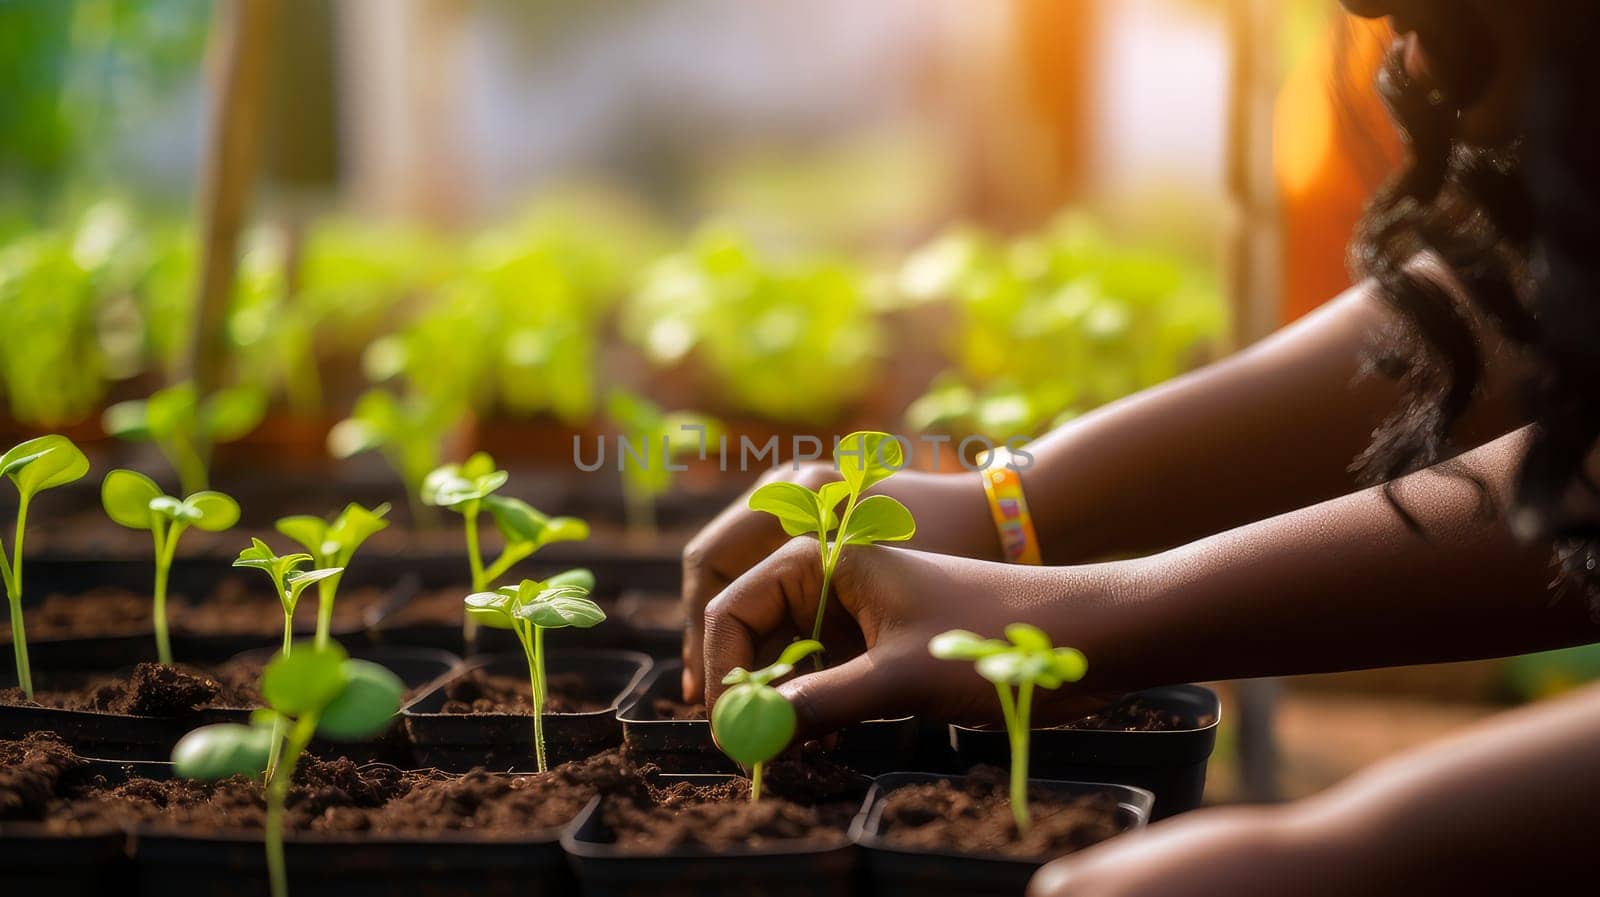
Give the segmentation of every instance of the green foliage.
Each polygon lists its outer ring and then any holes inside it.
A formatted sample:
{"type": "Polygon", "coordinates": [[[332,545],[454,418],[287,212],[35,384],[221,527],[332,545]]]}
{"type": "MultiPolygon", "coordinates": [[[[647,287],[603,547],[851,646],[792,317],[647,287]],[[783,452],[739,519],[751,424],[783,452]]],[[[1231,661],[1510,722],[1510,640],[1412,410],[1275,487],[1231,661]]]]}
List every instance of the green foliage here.
{"type": "Polygon", "coordinates": [[[666,412],[647,398],[617,388],[610,394],[607,405],[608,416],[619,427],[622,438],[638,449],[643,459],[617,446],[629,527],[639,531],[651,532],[655,531],[655,501],[671,487],[673,473],[669,461],[692,452],[701,452],[720,436],[720,424],[711,417],[693,412],[666,412]]]}
{"type": "Polygon", "coordinates": [[[300,571],[301,566],[314,560],[311,554],[295,553],[278,557],[262,539],[252,537],[252,546],[241,551],[232,566],[260,569],[269,576],[280,599],[285,619],[282,651],[284,655],[290,654],[292,647],[293,617],[301,594],[310,586],[337,576],[343,571],[343,567],[330,567],[300,571]]]}
{"type": "Polygon", "coordinates": [[[212,781],[232,776],[265,774],[268,811],[264,837],[273,894],[278,897],[288,894],[282,844],[284,805],[298,760],[315,734],[336,741],[357,741],[382,735],[399,709],[405,686],[394,674],[377,664],[349,658],[336,642],[277,655],[262,674],[261,691],[268,708],[253,713],[251,725],[222,724],[203,727],[186,734],[175,746],[172,757],[178,776],[212,781]]]}
{"type": "Polygon", "coordinates": [[[23,584],[23,552],[27,513],[32,499],[40,492],[76,481],[88,473],[89,463],[83,453],[65,436],[48,435],[26,440],[0,455],[0,473],[10,480],[17,490],[19,498],[16,516],[15,536],[9,555],[0,550],[0,574],[3,578],[9,605],[13,644],[19,685],[30,700],[34,696],[22,608],[23,584]]]}
{"type": "Polygon", "coordinates": [[[543,633],[550,629],[573,628],[592,628],[607,619],[603,610],[588,597],[592,587],[592,577],[585,571],[568,571],[562,582],[529,580],[494,591],[476,592],[467,596],[464,603],[467,617],[492,628],[510,630],[515,634],[523,648],[528,665],[533,701],[534,735],[537,769],[542,772],[547,769],[543,724],[546,689],[543,644],[543,633]],[[576,585],[578,579],[588,578],[590,585],[576,585]]]}
{"type": "Polygon", "coordinates": [[[266,413],[266,396],[259,388],[242,386],[223,389],[201,399],[192,383],[185,382],[157,391],[146,399],[121,402],[106,409],[102,422],[107,433],[126,440],[154,442],[176,471],[185,492],[201,492],[207,487],[211,454],[214,445],[243,438],[259,426],[266,413]]]}
{"type": "Polygon", "coordinates": [[[238,522],[240,509],[236,501],[223,493],[211,491],[195,493],[182,500],[164,494],[153,480],[140,473],[124,469],[109,471],[102,483],[102,504],[107,514],[115,523],[128,528],[151,531],[154,540],[155,580],[153,596],[153,617],[159,663],[170,665],[173,661],[170,645],[166,608],[168,578],[180,535],[190,526],[213,532],[228,530],[238,522]]]}
{"type": "Polygon", "coordinates": [[[822,588],[811,638],[820,638],[831,580],[844,546],[909,540],[915,534],[915,523],[908,509],[896,500],[883,494],[862,498],[865,491],[900,470],[905,464],[903,445],[889,434],[873,431],[858,431],[842,438],[834,452],[835,465],[845,480],[825,484],[815,491],[791,482],[772,482],[755,491],[747,501],[750,509],[775,515],[788,536],[815,536],[819,543],[823,573],[822,588]],[[846,502],[842,514],[837,510],[841,501],[846,502]]]}
{"type": "Polygon", "coordinates": [[[330,430],[327,440],[329,453],[335,458],[344,459],[366,451],[379,451],[401,478],[411,502],[414,520],[423,517],[415,503],[428,473],[439,466],[447,433],[462,419],[464,412],[460,407],[414,398],[400,399],[386,389],[376,388],[364,392],[357,401],[349,417],[339,422],[330,430]]]}
{"type": "Polygon", "coordinates": [[[709,230],[699,235],[686,250],[656,263],[625,311],[624,332],[654,363],[665,366],[679,363],[692,354],[709,369],[709,380],[735,408],[772,419],[818,422],[834,419],[846,405],[873,388],[871,373],[881,335],[861,272],[847,263],[824,260],[780,260],[763,257],[743,237],[725,230],[709,230]]]}
{"type": "Polygon", "coordinates": [[[448,508],[463,515],[473,592],[486,592],[517,563],[551,542],[586,540],[589,535],[589,525],[576,517],[548,517],[521,500],[495,494],[509,479],[508,472],[496,468],[493,458],[485,452],[477,452],[461,464],[445,464],[430,472],[423,480],[421,499],[425,505],[448,508]],[[485,565],[480,547],[479,514],[488,511],[504,541],[504,549],[492,564],[485,565]]]}
{"type": "Polygon", "coordinates": [[[1006,243],[976,231],[953,231],[907,259],[899,276],[901,292],[921,300],[953,300],[960,317],[950,352],[953,369],[907,410],[907,422],[915,428],[982,434],[996,440],[1032,434],[1105,403],[1163,381],[1206,360],[1226,331],[1226,307],[1209,274],[1167,253],[1116,244],[1085,218],[1068,214],[1042,232],[1006,243]]]}
{"type": "Polygon", "coordinates": [[[368,538],[388,527],[388,521],[384,519],[391,507],[386,503],[369,509],[351,502],[331,521],[309,515],[296,515],[276,520],[277,531],[304,546],[318,568],[337,568],[341,571],[318,581],[319,601],[316,645],[323,646],[329,643],[333,610],[339,583],[355,552],[368,538]]]}
{"type": "Polygon", "coordinates": [[[793,707],[770,683],[789,674],[800,660],[822,650],[822,645],[814,640],[802,640],[789,645],[773,665],[752,672],[737,666],[724,677],[723,684],[731,686],[718,699],[710,715],[713,734],[720,748],[734,761],[751,770],[752,782],[751,801],[759,800],[763,765],[783,750],[794,736],[797,720],[793,707]]]}
{"type": "Polygon", "coordinates": [[[1012,752],[1011,777],[1011,802],[1017,830],[1025,832],[1032,826],[1027,804],[1028,758],[1032,694],[1035,687],[1054,690],[1064,684],[1081,680],[1087,671],[1087,661],[1077,649],[1053,647],[1047,634],[1036,627],[1021,623],[1007,626],[1005,632],[1008,641],[986,638],[966,630],[952,630],[934,637],[929,644],[929,653],[940,659],[973,662],[979,674],[996,686],[1012,752]]]}

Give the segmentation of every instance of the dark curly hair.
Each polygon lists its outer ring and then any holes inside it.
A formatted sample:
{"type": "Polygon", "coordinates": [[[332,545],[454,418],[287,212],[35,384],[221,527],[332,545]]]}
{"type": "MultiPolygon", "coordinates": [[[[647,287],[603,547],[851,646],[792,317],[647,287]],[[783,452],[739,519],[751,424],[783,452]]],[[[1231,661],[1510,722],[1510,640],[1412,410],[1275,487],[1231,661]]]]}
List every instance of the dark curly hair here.
{"type": "MultiPolygon", "coordinates": [[[[1402,170],[1374,196],[1352,246],[1351,265],[1357,276],[1373,278],[1404,324],[1381,338],[1368,359],[1375,370],[1402,383],[1405,400],[1380,427],[1354,467],[1368,482],[1391,484],[1397,476],[1447,460],[1456,452],[1451,433],[1480,390],[1487,364],[1516,364],[1532,437],[1520,463],[1509,520],[1518,537],[1552,543],[1565,583],[1582,583],[1600,619],[1600,491],[1583,469],[1600,436],[1600,63],[1592,58],[1599,29],[1591,19],[1570,29],[1544,55],[1533,80],[1518,141],[1506,148],[1472,148],[1455,136],[1458,112],[1439,96],[1408,79],[1398,52],[1390,54],[1378,87],[1400,131],[1407,158],[1402,170]],[[1425,252],[1443,263],[1461,289],[1451,290],[1410,263],[1425,252]],[[1491,344],[1518,358],[1491,353],[1491,344]]],[[[1392,488],[1387,487],[1390,503],[1415,527],[1392,488]]]]}

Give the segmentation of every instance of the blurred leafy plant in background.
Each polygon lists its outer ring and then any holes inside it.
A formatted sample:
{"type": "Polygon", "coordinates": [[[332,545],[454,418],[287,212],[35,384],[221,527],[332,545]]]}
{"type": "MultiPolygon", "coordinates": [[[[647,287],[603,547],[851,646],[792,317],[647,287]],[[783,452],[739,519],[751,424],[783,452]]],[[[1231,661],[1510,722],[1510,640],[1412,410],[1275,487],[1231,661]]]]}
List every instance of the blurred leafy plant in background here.
{"type": "Polygon", "coordinates": [[[1170,378],[1208,359],[1226,330],[1227,309],[1208,271],[1177,256],[1115,242],[1085,216],[1068,213],[1039,233],[1007,241],[973,229],[947,233],[908,258],[897,277],[900,293],[916,301],[952,301],[958,317],[948,350],[952,368],[907,410],[907,424],[918,430],[936,429],[999,439],[1032,434],[1121,397],[1170,378]]]}
{"type": "Polygon", "coordinates": [[[707,368],[710,384],[736,410],[778,420],[825,423],[872,388],[871,372],[879,345],[879,326],[862,271],[848,262],[819,258],[780,258],[761,253],[746,237],[725,228],[703,230],[685,249],[656,263],[625,309],[623,333],[657,366],[671,367],[692,355],[707,368]]]}

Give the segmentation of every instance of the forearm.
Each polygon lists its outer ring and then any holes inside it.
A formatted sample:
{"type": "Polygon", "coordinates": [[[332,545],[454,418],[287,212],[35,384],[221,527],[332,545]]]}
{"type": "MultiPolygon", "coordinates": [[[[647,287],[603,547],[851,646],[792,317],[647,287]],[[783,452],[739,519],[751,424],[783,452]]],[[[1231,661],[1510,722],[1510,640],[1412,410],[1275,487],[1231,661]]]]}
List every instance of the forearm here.
{"type": "Polygon", "coordinates": [[[1595,763],[1594,748],[1600,741],[1600,688],[1592,687],[1573,696],[1507,714],[1445,743],[1422,749],[1372,769],[1295,810],[1295,828],[1309,838],[1334,845],[1335,856],[1362,880],[1352,883],[1363,894],[1529,893],[1594,877],[1592,834],[1600,825],[1600,764],[1595,763]]]}
{"type": "Polygon", "coordinates": [[[1462,476],[1427,470],[1398,482],[1397,495],[1422,529],[1413,532],[1378,489],[1370,489],[1246,526],[1161,554],[1112,566],[1122,587],[1097,600],[1064,602],[1055,626],[1090,653],[1092,684],[1114,691],[1170,682],[1318,672],[1507,655],[1600,639],[1581,599],[1553,602],[1549,548],[1518,544],[1493,508],[1505,506],[1522,439],[1519,432],[1458,458],[1459,472],[1480,478],[1487,494],[1462,476]]]}
{"type": "MultiPolygon", "coordinates": [[[[1102,557],[1142,554],[1178,545],[1249,522],[1347,493],[1357,487],[1349,467],[1400,398],[1396,386],[1385,379],[1360,374],[1364,345],[1392,314],[1369,291],[1351,290],[1324,308],[1245,351],[1172,382],[1105,407],[1042,438],[1029,447],[1036,464],[1021,474],[1047,563],[1075,563],[1102,557]]],[[[1501,434],[1513,426],[1497,384],[1488,389],[1463,426],[1461,441],[1469,446],[1501,434]]]]}

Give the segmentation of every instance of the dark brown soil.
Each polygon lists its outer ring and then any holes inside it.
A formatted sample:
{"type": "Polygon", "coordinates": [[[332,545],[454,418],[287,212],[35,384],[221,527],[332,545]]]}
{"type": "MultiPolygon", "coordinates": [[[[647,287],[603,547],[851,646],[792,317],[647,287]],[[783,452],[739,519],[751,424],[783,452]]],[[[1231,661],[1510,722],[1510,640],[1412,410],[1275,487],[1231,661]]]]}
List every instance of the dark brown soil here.
{"type": "Polygon", "coordinates": [[[1202,717],[1187,715],[1151,704],[1136,697],[1119,704],[1056,728],[1066,729],[1112,731],[1177,731],[1202,728],[1214,721],[1209,715],[1202,717]]]}
{"type": "Polygon", "coordinates": [[[940,782],[896,788],[885,797],[882,815],[885,837],[891,845],[906,849],[992,855],[1026,859],[1054,857],[1082,849],[1121,833],[1125,825],[1117,819],[1118,801],[1107,793],[1065,800],[1042,791],[1030,791],[1029,803],[1032,826],[1027,834],[1019,837],[1010,805],[1006,771],[993,767],[977,767],[963,783],[940,782]]]}
{"type": "Polygon", "coordinates": [[[770,847],[774,845],[828,847],[841,844],[866,792],[867,779],[818,758],[805,761],[777,761],[766,771],[763,798],[756,803],[749,800],[750,781],[740,778],[708,786],[666,781],[647,775],[631,788],[608,795],[601,808],[603,826],[618,847],[647,855],[682,849],[722,852],[732,849],[770,847]]]}
{"type": "MultiPolygon", "coordinates": [[[[446,699],[439,712],[450,714],[494,713],[531,715],[532,691],[528,678],[491,673],[481,669],[475,669],[445,685],[446,699]]],[[[587,691],[582,677],[576,674],[559,674],[547,676],[548,692],[545,707],[545,713],[580,713],[606,710],[611,702],[595,700],[587,691]]]]}
{"type": "Polygon", "coordinates": [[[649,718],[656,720],[687,721],[704,720],[708,719],[708,711],[704,703],[687,704],[667,697],[653,697],[648,704],[649,718]]]}
{"type": "MultiPolygon", "coordinates": [[[[145,716],[182,717],[207,708],[254,708],[260,703],[255,684],[260,673],[259,664],[250,664],[251,670],[240,669],[238,664],[229,663],[212,670],[184,665],[168,666],[142,662],[130,670],[88,673],[42,673],[37,679],[33,705],[60,709],[145,716]]],[[[0,704],[25,705],[29,703],[18,688],[0,689],[0,704]]]]}
{"type": "MultiPolygon", "coordinates": [[[[433,771],[404,771],[382,764],[357,765],[346,759],[326,761],[303,757],[287,807],[287,822],[291,831],[412,835],[464,832],[491,838],[516,838],[545,833],[570,821],[595,793],[629,787],[625,782],[637,779],[615,750],[538,775],[504,776],[475,771],[459,777],[433,771]]],[[[89,773],[67,748],[44,732],[21,741],[0,742],[0,819],[41,821],[51,830],[65,833],[100,829],[107,825],[145,824],[202,833],[256,831],[264,826],[265,810],[260,783],[240,776],[214,783],[136,778],[117,783],[89,773]]]]}
{"type": "MultiPolygon", "coordinates": [[[[44,639],[143,634],[152,633],[152,600],[149,594],[103,587],[73,596],[49,595],[41,605],[24,611],[28,639],[44,639]]],[[[260,634],[266,639],[281,637],[284,622],[280,601],[268,591],[251,591],[242,578],[227,578],[208,599],[199,602],[182,595],[169,595],[167,612],[170,630],[175,634],[211,635],[260,634]]],[[[366,610],[382,600],[384,592],[376,588],[354,588],[341,591],[334,609],[334,628],[344,630],[362,627],[366,610]]],[[[313,590],[302,599],[296,613],[296,631],[314,631],[317,601],[313,590]]],[[[10,620],[0,621],[0,639],[10,640],[10,620]]]]}

